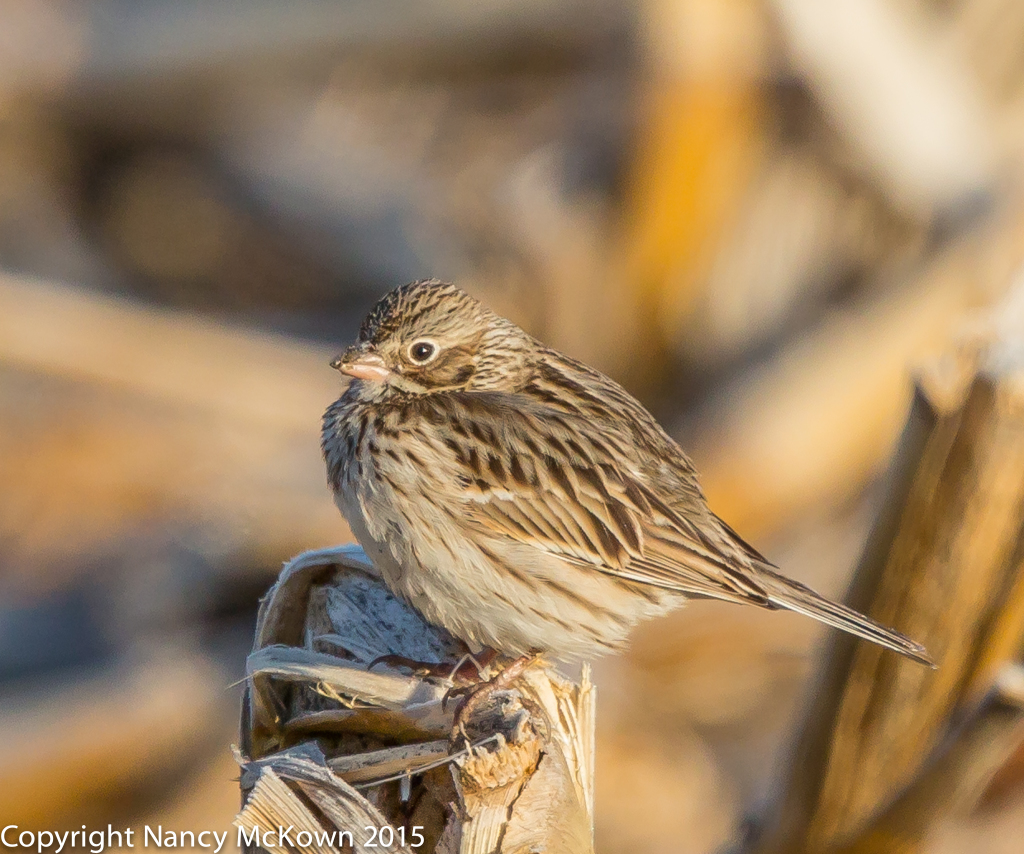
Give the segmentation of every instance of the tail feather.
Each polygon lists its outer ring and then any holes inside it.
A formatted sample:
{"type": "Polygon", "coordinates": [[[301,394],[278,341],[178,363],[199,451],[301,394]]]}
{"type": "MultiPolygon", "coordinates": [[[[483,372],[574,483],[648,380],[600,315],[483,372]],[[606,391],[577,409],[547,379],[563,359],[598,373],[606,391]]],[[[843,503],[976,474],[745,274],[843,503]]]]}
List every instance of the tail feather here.
{"type": "Polygon", "coordinates": [[[924,646],[899,632],[884,626],[848,607],[824,598],[805,585],[782,576],[762,565],[758,567],[758,583],[764,590],[770,603],[778,607],[800,613],[889,649],[927,666],[935,668],[936,664],[928,654],[924,646]]]}

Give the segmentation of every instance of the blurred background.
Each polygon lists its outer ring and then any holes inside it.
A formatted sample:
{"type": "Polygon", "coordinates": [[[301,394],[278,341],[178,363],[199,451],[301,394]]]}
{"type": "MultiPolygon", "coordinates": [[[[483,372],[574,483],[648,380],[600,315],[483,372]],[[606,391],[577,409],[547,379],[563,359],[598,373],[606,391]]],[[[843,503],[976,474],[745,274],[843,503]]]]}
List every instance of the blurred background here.
{"type": "MultiPolygon", "coordinates": [[[[378,295],[405,281],[432,275],[457,282],[546,341],[608,372],[645,401],[695,459],[713,508],[793,577],[840,596],[880,503],[884,472],[907,411],[914,373],[1010,287],[1024,260],[1024,5],[1014,0],[395,0],[174,2],[0,0],[0,733],[0,823],[57,830],[84,823],[227,830],[239,802],[233,758],[239,688],[259,598],[291,554],[351,539],[329,496],[318,451],[319,416],[343,385],[327,364],[378,295]]],[[[800,710],[822,631],[808,619],[702,602],[641,630],[628,657],[599,662],[598,851],[709,853],[741,836],[744,818],[764,802],[800,710]]],[[[933,834],[931,851],[1011,852],[1024,832],[1024,786],[1008,786],[983,814],[951,819],[933,834]]]]}

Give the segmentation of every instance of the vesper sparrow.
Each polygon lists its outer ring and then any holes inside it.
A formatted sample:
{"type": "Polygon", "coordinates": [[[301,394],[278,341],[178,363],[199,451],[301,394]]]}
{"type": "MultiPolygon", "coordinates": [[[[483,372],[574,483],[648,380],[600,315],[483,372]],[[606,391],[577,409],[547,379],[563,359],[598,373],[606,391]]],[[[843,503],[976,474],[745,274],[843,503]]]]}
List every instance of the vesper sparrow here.
{"type": "Polygon", "coordinates": [[[353,378],[344,394],[324,413],[322,447],[337,505],[390,589],[435,623],[470,645],[484,645],[511,657],[543,653],[558,659],[576,659],[621,649],[638,621],[664,613],[695,597],[797,611],[930,665],[922,645],[783,576],[709,509],[691,461],[641,404],[607,376],[544,345],[451,284],[432,280],[403,285],[382,298],[363,321],[357,342],[332,364],[353,378]]]}

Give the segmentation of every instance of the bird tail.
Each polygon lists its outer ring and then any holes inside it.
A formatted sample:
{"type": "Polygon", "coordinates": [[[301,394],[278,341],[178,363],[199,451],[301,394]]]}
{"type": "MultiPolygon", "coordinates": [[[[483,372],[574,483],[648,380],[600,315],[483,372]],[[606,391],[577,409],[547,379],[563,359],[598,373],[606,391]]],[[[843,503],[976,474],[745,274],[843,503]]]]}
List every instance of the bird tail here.
{"type": "Polygon", "coordinates": [[[800,613],[894,651],[922,664],[935,668],[936,664],[928,654],[924,646],[899,632],[884,626],[848,607],[826,599],[805,585],[782,576],[765,566],[759,565],[757,583],[764,590],[770,605],[800,613]]]}

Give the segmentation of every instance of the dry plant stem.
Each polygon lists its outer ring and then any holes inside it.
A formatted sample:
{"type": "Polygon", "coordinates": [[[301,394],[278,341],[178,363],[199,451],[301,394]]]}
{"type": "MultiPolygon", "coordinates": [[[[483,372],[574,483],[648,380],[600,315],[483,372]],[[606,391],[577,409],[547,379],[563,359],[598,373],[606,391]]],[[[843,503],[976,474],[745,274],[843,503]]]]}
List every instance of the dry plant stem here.
{"type": "Polygon", "coordinates": [[[343,547],[303,554],[288,564],[261,606],[254,649],[246,664],[249,682],[243,713],[240,756],[245,805],[235,822],[250,832],[291,825],[315,834],[310,845],[295,847],[304,852],[330,850],[314,840],[316,831],[353,831],[354,851],[374,851],[364,828],[388,825],[404,835],[409,848],[397,843],[389,850],[473,854],[540,850],[576,854],[592,852],[593,780],[593,690],[586,675],[578,687],[540,666],[514,673],[504,695],[480,703],[467,719],[469,743],[449,744],[454,704],[444,704],[448,684],[432,677],[418,678],[370,663],[393,660],[461,662],[465,656],[463,644],[427,623],[388,592],[359,548],[343,547]],[[423,836],[423,844],[411,849],[413,827],[423,836]]]}
{"type": "Polygon", "coordinates": [[[920,364],[921,355],[942,352],[965,313],[999,299],[1012,284],[1015,272],[1024,261],[1024,217],[1018,208],[1004,212],[985,228],[972,231],[920,265],[900,288],[878,281],[849,310],[837,312],[780,350],[778,355],[721,391],[722,404],[713,421],[714,429],[687,449],[701,462],[702,483],[715,511],[751,539],[823,507],[838,505],[883,471],[910,402],[906,366],[920,364]]]}
{"type": "MultiPolygon", "coordinates": [[[[781,806],[754,849],[759,852],[819,852],[871,835],[864,827],[916,779],[947,735],[950,720],[977,706],[999,671],[1020,650],[1024,628],[1024,476],[1024,359],[992,359],[1006,342],[995,339],[986,353],[981,347],[954,377],[933,376],[917,393],[898,456],[891,492],[863,557],[849,599],[852,606],[923,641],[940,665],[934,672],[847,639],[835,636],[807,722],[799,738],[781,806]]],[[[915,824],[921,832],[945,804],[940,786],[912,801],[923,814],[915,824]]],[[[901,850],[913,850],[905,838],[901,850]]]]}
{"type": "Polygon", "coordinates": [[[698,0],[671,3],[660,0],[648,0],[640,5],[650,68],[645,80],[642,143],[629,173],[619,260],[612,264],[618,272],[605,303],[603,338],[619,363],[606,366],[619,376],[629,377],[632,388],[651,388],[662,378],[650,375],[662,361],[651,354],[666,352],[706,281],[715,246],[729,229],[749,183],[765,153],[766,112],[753,74],[737,73],[722,56],[734,57],[746,47],[732,37],[736,15],[745,16],[737,4],[698,0]],[[679,35],[710,24],[717,37],[695,52],[679,35]],[[630,350],[628,342],[644,343],[630,350]]]}
{"type": "Polygon", "coordinates": [[[1011,664],[1001,675],[996,687],[960,724],[953,726],[915,782],[905,790],[856,837],[835,850],[835,854],[914,854],[920,852],[937,804],[944,804],[963,814],[974,806],[1006,758],[1024,743],[1024,668],[1011,664]]]}
{"type": "Polygon", "coordinates": [[[42,827],[73,810],[87,811],[99,791],[107,794],[130,791],[140,779],[154,779],[171,774],[222,742],[225,704],[231,702],[224,688],[226,673],[189,645],[166,645],[145,655],[140,649],[86,679],[52,680],[46,690],[30,693],[9,692],[4,696],[0,722],[5,741],[0,757],[0,815],[6,824],[42,827]]]}

